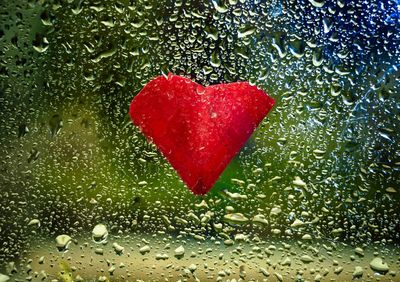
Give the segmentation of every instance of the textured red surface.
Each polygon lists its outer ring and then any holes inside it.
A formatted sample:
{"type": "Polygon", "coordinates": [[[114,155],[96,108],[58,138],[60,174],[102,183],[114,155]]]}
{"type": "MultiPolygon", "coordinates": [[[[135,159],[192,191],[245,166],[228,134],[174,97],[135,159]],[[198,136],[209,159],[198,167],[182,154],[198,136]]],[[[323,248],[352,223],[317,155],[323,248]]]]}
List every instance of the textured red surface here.
{"type": "Polygon", "coordinates": [[[273,106],[274,100],[261,90],[247,82],[239,82],[215,85],[204,87],[186,78],[170,74],[168,77],[160,76],[149,82],[131,102],[130,113],[133,123],[139,127],[144,135],[154,143],[174,168],[193,193],[199,195],[207,194],[231,160],[239,151],[256,128],[273,106]]]}

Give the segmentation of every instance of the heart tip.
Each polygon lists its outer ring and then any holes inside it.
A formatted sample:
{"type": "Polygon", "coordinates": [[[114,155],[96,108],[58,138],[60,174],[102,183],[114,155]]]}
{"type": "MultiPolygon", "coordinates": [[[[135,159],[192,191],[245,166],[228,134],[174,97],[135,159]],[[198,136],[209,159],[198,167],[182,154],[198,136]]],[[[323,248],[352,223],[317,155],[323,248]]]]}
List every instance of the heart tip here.
{"type": "Polygon", "coordinates": [[[196,196],[203,196],[207,194],[210,191],[211,187],[206,186],[200,178],[197,183],[190,189],[196,196]]]}

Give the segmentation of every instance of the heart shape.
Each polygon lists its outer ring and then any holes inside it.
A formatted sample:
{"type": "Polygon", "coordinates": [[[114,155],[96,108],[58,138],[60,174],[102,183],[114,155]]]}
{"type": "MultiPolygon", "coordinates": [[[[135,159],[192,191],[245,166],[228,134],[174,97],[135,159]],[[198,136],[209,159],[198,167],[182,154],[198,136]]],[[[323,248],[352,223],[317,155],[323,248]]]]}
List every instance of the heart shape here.
{"type": "Polygon", "coordinates": [[[144,135],[154,143],[194,194],[203,195],[209,191],[231,160],[239,151],[251,135],[258,125],[271,109],[275,101],[260,89],[245,82],[238,82],[226,84],[221,84],[205,87],[183,77],[170,74],[167,76],[160,76],[150,81],[132,100],[130,108],[130,115],[134,124],[139,127],[144,135]]]}

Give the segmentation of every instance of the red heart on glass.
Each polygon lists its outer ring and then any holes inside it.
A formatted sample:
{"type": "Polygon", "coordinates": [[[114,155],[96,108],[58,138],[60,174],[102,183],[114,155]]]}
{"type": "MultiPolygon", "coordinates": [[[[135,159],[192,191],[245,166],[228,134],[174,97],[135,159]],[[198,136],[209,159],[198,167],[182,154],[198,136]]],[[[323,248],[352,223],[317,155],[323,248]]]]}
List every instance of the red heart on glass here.
{"type": "Polygon", "coordinates": [[[139,127],[144,135],[154,143],[194,194],[203,195],[209,191],[231,160],[237,154],[256,128],[272,107],[275,101],[263,91],[247,82],[239,82],[214,85],[205,87],[186,78],[170,74],[167,76],[159,76],[151,81],[135,96],[130,105],[130,115],[134,124],[139,127]]]}

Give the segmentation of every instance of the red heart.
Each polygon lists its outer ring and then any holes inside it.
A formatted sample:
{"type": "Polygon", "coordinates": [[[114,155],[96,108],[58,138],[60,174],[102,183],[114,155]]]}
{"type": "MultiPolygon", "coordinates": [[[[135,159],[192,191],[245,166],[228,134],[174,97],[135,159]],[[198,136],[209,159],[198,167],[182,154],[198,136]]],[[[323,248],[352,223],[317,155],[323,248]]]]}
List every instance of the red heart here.
{"type": "Polygon", "coordinates": [[[168,77],[160,76],[149,82],[131,102],[130,113],[133,123],[139,127],[144,135],[153,141],[194,194],[203,195],[209,191],[231,160],[238,152],[256,128],[272,107],[275,101],[264,92],[246,82],[238,82],[226,84],[221,84],[205,87],[186,78],[169,74],[168,77]]]}

